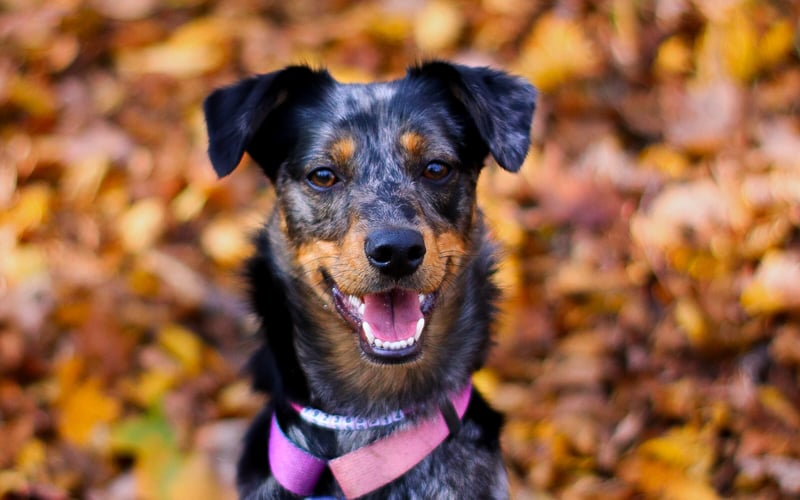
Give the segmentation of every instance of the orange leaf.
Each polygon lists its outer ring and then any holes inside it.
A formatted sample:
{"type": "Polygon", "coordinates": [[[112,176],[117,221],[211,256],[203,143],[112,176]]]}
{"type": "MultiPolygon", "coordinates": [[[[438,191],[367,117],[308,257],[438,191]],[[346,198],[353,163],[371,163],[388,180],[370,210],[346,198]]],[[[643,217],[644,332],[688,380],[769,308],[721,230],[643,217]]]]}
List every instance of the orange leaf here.
{"type": "Polygon", "coordinates": [[[106,445],[102,432],[107,424],[116,419],[120,412],[120,407],[118,402],[105,394],[98,379],[90,378],[62,397],[60,407],[61,411],[57,423],[58,430],[65,439],[81,446],[93,445],[102,447],[106,445]]]}

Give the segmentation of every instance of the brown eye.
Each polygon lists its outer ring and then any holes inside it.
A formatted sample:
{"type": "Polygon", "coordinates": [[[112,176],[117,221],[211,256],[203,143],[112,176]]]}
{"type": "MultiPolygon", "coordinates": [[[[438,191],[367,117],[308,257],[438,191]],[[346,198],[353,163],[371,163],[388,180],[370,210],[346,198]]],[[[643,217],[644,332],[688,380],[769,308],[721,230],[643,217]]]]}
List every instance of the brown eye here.
{"type": "Polygon", "coordinates": [[[325,190],[334,186],[339,180],[335,173],[330,168],[318,168],[307,175],[307,180],[312,187],[319,190],[325,190]]]}
{"type": "Polygon", "coordinates": [[[449,166],[445,164],[438,162],[432,162],[427,164],[423,170],[422,175],[425,178],[432,181],[441,181],[448,177],[451,170],[449,166]]]}

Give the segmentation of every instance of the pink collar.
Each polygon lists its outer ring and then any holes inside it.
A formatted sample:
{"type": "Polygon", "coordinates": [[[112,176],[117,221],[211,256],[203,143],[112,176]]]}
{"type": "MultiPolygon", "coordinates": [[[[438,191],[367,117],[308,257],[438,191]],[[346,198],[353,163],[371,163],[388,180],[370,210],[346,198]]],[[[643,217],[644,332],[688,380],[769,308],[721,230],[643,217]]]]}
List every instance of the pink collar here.
{"type": "Polygon", "coordinates": [[[444,405],[441,411],[432,418],[421,422],[416,426],[399,431],[373,443],[331,460],[326,460],[310,454],[293,443],[280,428],[274,413],[272,418],[269,445],[269,461],[273,476],[286,489],[299,496],[310,496],[325,468],[329,468],[347,499],[360,497],[379,488],[400,477],[426,457],[447,438],[463,416],[470,400],[472,386],[470,382],[460,391],[450,398],[451,405],[444,405]]]}

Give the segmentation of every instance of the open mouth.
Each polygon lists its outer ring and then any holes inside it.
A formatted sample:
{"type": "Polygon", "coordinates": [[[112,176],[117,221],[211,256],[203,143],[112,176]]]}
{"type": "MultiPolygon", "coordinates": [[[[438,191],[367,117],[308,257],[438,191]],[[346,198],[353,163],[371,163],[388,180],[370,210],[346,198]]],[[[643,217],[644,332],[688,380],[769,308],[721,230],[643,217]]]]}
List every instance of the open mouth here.
{"type": "Polygon", "coordinates": [[[426,319],[434,307],[437,293],[421,294],[416,291],[397,288],[384,292],[369,294],[359,297],[342,293],[331,279],[331,288],[335,306],[340,315],[359,333],[361,347],[364,353],[379,362],[400,363],[413,360],[421,353],[426,319]]]}

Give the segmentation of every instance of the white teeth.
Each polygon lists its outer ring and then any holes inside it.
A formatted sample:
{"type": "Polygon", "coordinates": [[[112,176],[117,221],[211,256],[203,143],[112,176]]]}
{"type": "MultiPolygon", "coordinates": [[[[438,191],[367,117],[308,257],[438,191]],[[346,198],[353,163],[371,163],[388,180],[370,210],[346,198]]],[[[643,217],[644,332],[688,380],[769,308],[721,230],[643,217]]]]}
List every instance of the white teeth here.
{"type": "Polygon", "coordinates": [[[362,328],[367,338],[368,343],[373,344],[380,341],[375,339],[372,329],[368,322],[364,321],[362,323],[362,328]]]}
{"type": "Polygon", "coordinates": [[[419,294],[418,297],[420,305],[424,302],[426,295],[422,294],[419,294]]]}
{"type": "Polygon", "coordinates": [[[359,316],[363,316],[365,309],[365,305],[363,301],[359,297],[352,295],[347,295],[346,299],[351,310],[352,311],[357,312],[359,316]]]}
{"type": "Polygon", "coordinates": [[[384,349],[393,350],[397,350],[402,349],[408,346],[408,345],[407,341],[403,340],[404,341],[387,342],[383,343],[383,347],[384,349]]]}
{"type": "Polygon", "coordinates": [[[414,337],[410,337],[403,340],[390,342],[388,341],[383,341],[375,337],[372,327],[367,321],[362,321],[362,329],[366,338],[367,343],[376,348],[388,350],[400,350],[414,345],[419,340],[424,324],[424,319],[420,319],[417,324],[416,328],[417,332],[414,337]]]}
{"type": "Polygon", "coordinates": [[[350,304],[353,308],[357,309],[362,305],[362,301],[357,297],[352,295],[348,295],[348,300],[350,304]]]}

